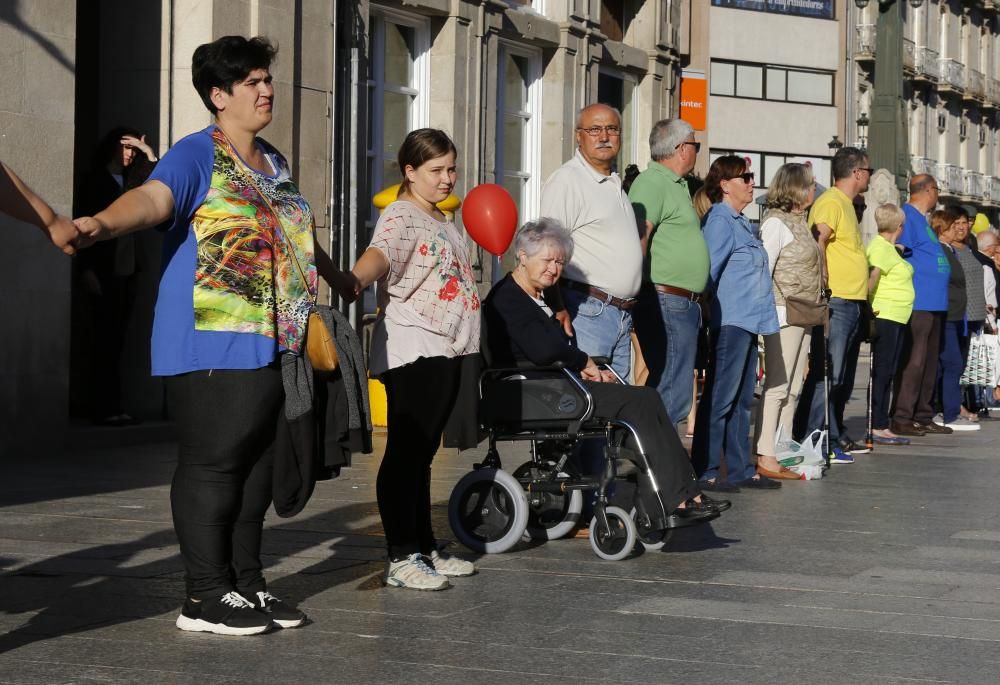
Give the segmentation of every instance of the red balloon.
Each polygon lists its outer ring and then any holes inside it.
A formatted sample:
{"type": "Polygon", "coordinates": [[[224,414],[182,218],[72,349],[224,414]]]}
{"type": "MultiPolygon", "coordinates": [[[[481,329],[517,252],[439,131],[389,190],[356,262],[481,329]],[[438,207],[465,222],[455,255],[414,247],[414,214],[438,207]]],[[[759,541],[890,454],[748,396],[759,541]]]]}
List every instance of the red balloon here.
{"type": "Polygon", "coordinates": [[[467,231],[478,244],[492,254],[499,257],[507,250],[513,238],[518,222],[517,208],[511,195],[501,186],[494,184],[482,184],[472,189],[466,196],[461,209],[463,223],[467,231]]]}

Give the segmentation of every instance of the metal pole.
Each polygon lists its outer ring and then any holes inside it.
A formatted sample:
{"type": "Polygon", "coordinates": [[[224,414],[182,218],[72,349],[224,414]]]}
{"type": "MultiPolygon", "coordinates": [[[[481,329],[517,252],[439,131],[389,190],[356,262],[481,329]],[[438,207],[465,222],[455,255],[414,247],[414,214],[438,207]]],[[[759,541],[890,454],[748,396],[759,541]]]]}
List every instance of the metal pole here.
{"type": "Polygon", "coordinates": [[[910,166],[909,161],[908,129],[903,88],[903,0],[879,2],[876,30],[875,95],[871,110],[868,145],[871,167],[884,168],[894,174],[897,186],[902,192],[906,191],[910,166]]]}

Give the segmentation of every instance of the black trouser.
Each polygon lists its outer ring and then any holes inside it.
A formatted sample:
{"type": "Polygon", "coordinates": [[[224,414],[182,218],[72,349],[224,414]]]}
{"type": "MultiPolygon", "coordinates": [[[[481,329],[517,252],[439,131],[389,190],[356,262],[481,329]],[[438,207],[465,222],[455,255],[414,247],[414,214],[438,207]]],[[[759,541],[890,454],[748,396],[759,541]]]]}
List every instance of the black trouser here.
{"type": "Polygon", "coordinates": [[[937,382],[939,353],[945,312],[913,311],[908,327],[904,349],[908,348],[904,356],[905,362],[900,376],[893,417],[895,421],[902,423],[915,422],[922,424],[929,424],[935,414],[932,403],[937,382]]]}
{"type": "Polygon", "coordinates": [[[899,363],[900,354],[907,325],[878,317],[875,322],[875,337],[873,341],[872,394],[871,400],[872,428],[876,430],[884,430],[889,428],[889,411],[890,391],[899,363]]]}
{"type": "Polygon", "coordinates": [[[263,520],[272,498],[273,453],[276,441],[289,439],[284,413],[284,393],[280,368],[274,366],[253,370],[219,370],[194,372],[167,378],[168,403],[177,421],[179,449],[178,462],[171,489],[171,502],[175,529],[185,567],[185,579],[188,596],[197,599],[215,598],[233,590],[250,595],[266,589],[260,556],[263,520]]]}
{"type": "Polygon", "coordinates": [[[440,445],[443,431],[456,399],[461,358],[432,357],[419,359],[413,363],[387,371],[381,377],[386,389],[388,403],[387,412],[388,432],[385,453],[377,476],[377,498],[390,558],[396,560],[417,552],[429,554],[436,545],[431,523],[430,495],[431,463],[440,445]]]}
{"type": "MultiPolygon", "coordinates": [[[[681,503],[701,493],[689,458],[665,409],[659,394],[655,388],[647,386],[635,386],[607,383],[583,382],[595,401],[594,416],[619,419],[627,422],[635,428],[659,488],[659,495],[667,516],[681,503]]],[[[654,515],[660,509],[656,494],[640,480],[639,494],[648,513],[654,515]]],[[[638,447],[630,436],[625,445],[633,450],[638,447]]]]}

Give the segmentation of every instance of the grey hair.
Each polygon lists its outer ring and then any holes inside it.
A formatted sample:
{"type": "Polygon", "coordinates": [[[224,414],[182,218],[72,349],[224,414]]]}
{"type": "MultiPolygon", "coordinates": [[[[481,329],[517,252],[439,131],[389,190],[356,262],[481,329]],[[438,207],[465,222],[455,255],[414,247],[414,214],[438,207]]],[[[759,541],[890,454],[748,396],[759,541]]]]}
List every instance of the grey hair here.
{"type": "Polygon", "coordinates": [[[672,157],[676,153],[678,148],[694,131],[693,127],[687,122],[681,119],[664,119],[654,124],[649,136],[649,143],[652,160],[658,161],[672,157]]]}
{"type": "Polygon", "coordinates": [[[519,228],[514,238],[514,250],[515,256],[523,251],[528,257],[532,257],[547,246],[552,246],[562,251],[564,261],[569,262],[572,257],[574,249],[574,243],[571,233],[554,218],[543,217],[533,221],[529,221],[519,228]]]}
{"type": "Polygon", "coordinates": [[[996,234],[989,230],[979,233],[976,237],[977,243],[980,248],[984,248],[996,244],[1000,244],[1000,239],[996,234]]]}
{"type": "Polygon", "coordinates": [[[614,112],[618,119],[620,125],[623,121],[621,113],[618,109],[605,103],[592,103],[581,108],[577,113],[575,121],[575,129],[581,128],[583,112],[591,107],[598,105],[606,107],[614,112]]]}
{"type": "Polygon", "coordinates": [[[874,217],[877,229],[879,233],[887,233],[892,232],[902,226],[905,220],[905,214],[897,205],[890,203],[885,203],[876,208],[874,212],[874,217]]]}

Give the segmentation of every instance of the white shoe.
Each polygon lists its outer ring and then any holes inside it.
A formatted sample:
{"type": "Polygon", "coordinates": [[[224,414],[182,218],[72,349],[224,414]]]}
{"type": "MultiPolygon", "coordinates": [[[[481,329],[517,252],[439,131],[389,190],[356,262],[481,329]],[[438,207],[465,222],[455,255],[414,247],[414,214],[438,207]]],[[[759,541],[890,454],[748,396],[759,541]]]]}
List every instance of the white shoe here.
{"type": "Polygon", "coordinates": [[[418,552],[410,555],[399,561],[388,561],[385,580],[386,585],[408,589],[436,591],[447,589],[450,585],[447,577],[428,564],[426,558],[418,552]]]}
{"type": "Polygon", "coordinates": [[[434,569],[444,576],[453,577],[458,577],[471,576],[477,572],[474,563],[435,550],[430,553],[429,558],[434,569]]]}
{"type": "Polygon", "coordinates": [[[965,417],[959,416],[953,421],[946,424],[945,425],[955,431],[977,431],[981,429],[979,422],[974,422],[965,417]]]}

